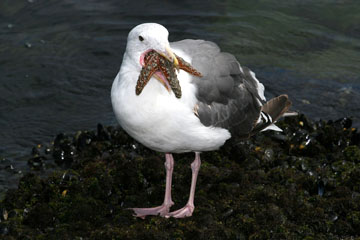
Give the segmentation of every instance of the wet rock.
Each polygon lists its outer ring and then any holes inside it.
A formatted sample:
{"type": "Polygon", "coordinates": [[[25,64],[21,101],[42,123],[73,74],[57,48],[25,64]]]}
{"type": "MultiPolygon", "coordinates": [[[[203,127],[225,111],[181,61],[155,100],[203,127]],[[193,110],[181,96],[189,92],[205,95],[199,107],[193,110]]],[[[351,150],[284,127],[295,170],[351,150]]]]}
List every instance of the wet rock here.
{"type": "Polygon", "coordinates": [[[74,156],[76,153],[76,148],[74,144],[73,145],[73,141],[72,137],[70,137],[62,133],[58,134],[54,141],[53,156],[55,160],[56,163],[60,165],[68,165],[72,163],[73,161],[74,156]]]}
{"type": "Polygon", "coordinates": [[[107,131],[103,126],[103,125],[99,123],[97,126],[97,140],[104,141],[110,140],[110,135],[107,131]]]}
{"type": "Polygon", "coordinates": [[[29,212],[24,220],[24,224],[33,227],[37,227],[44,228],[48,226],[52,226],[54,222],[54,213],[51,207],[45,203],[39,203],[41,204],[36,204],[29,212]]]}
{"type": "Polygon", "coordinates": [[[95,135],[91,132],[86,132],[88,131],[82,132],[79,131],[74,137],[74,142],[78,150],[82,150],[86,148],[86,147],[90,145],[95,137],[95,135]]]}
{"type": "Polygon", "coordinates": [[[272,136],[272,139],[285,143],[286,143],[288,139],[286,135],[281,133],[282,132],[274,132],[272,136]]]}
{"type": "Polygon", "coordinates": [[[358,163],[360,162],[360,150],[358,146],[352,145],[353,146],[346,147],[344,151],[344,155],[346,160],[351,162],[358,163]]]}
{"type": "Polygon", "coordinates": [[[33,147],[32,149],[32,153],[31,154],[35,156],[36,156],[40,155],[40,150],[39,152],[38,147],[33,147]]]}
{"type": "Polygon", "coordinates": [[[325,185],[323,180],[320,180],[318,183],[318,195],[322,197],[324,195],[325,185]]]}
{"type": "Polygon", "coordinates": [[[343,129],[347,129],[351,127],[352,125],[352,119],[348,118],[343,118],[338,120],[337,120],[333,123],[337,126],[340,125],[343,129]]]}
{"type": "Polygon", "coordinates": [[[45,168],[45,164],[46,158],[43,156],[38,156],[31,158],[28,160],[28,164],[31,168],[36,170],[40,170],[44,168],[45,168]]]}
{"type": "MultiPolygon", "coordinates": [[[[235,137],[218,151],[202,153],[203,162],[198,178],[195,200],[195,210],[192,217],[184,219],[166,219],[156,216],[142,220],[134,218],[127,208],[136,207],[149,207],[162,203],[165,185],[164,155],[142,147],[118,127],[104,127],[100,123],[95,131],[79,131],[73,135],[59,134],[49,147],[36,147],[28,161],[30,165],[40,163],[45,153],[48,163],[51,156],[63,168],[44,179],[33,174],[27,174],[21,179],[18,189],[8,191],[0,203],[3,214],[0,225],[0,234],[15,239],[51,239],[60,236],[66,239],[250,239],[343,239],[359,237],[360,217],[360,167],[359,132],[351,126],[352,122],[346,118],[335,121],[321,121],[313,122],[301,115],[277,122],[284,131],[280,133],[265,132],[244,141],[235,137]]],[[[173,211],[186,203],[189,192],[191,176],[190,164],[194,156],[190,154],[174,154],[175,164],[173,183],[173,211]]]]}
{"type": "Polygon", "coordinates": [[[266,149],[264,152],[264,160],[267,161],[271,162],[274,158],[274,151],[271,149],[266,149]]]}
{"type": "Polygon", "coordinates": [[[32,44],[30,42],[26,42],[24,45],[25,47],[30,49],[31,47],[32,49],[32,44]]]}
{"type": "Polygon", "coordinates": [[[59,184],[62,188],[63,189],[69,188],[72,184],[77,182],[82,179],[81,178],[78,173],[70,169],[69,169],[62,174],[61,179],[59,183],[59,184]]]}
{"type": "Polygon", "coordinates": [[[225,219],[229,217],[231,215],[232,215],[234,210],[232,209],[227,210],[224,214],[223,212],[223,218],[225,219]]]}
{"type": "Polygon", "coordinates": [[[0,223],[0,236],[4,236],[8,235],[9,231],[9,229],[7,225],[8,224],[2,223],[0,223]]]}

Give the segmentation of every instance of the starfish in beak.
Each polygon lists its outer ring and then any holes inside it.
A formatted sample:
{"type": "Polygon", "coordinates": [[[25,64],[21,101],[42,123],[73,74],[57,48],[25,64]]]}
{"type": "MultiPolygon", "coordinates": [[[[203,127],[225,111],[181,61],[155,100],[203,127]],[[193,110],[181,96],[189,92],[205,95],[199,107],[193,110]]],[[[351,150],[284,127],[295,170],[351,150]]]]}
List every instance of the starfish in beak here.
{"type": "Polygon", "coordinates": [[[159,52],[159,54],[166,58],[167,59],[174,64],[175,68],[179,71],[179,62],[175,54],[174,54],[169,46],[166,46],[165,48],[166,52],[164,53],[159,52]]]}
{"type": "Polygon", "coordinates": [[[175,69],[178,71],[181,69],[195,76],[201,77],[202,75],[188,63],[180,57],[176,56],[172,51],[168,45],[164,52],[158,51],[151,49],[143,53],[140,60],[140,64],[143,66],[138,79],[136,87],[136,94],[139,95],[152,76],[159,80],[170,93],[172,90],[177,98],[181,98],[181,88],[175,69]]]}

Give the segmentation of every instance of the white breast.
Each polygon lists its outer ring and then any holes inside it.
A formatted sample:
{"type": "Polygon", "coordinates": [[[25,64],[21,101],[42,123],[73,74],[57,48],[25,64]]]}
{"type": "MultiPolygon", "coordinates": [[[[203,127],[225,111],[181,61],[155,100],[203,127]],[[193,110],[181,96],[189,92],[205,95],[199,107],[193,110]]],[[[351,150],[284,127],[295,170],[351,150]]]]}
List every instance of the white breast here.
{"type": "Polygon", "coordinates": [[[139,96],[135,95],[135,86],[140,72],[128,70],[127,66],[123,64],[120,71],[114,80],[111,93],[112,105],[117,119],[124,130],[135,139],[144,145],[154,150],[164,152],[180,152],[197,151],[197,152],[214,150],[223,145],[226,140],[230,138],[230,133],[225,129],[213,127],[205,127],[192,111],[197,101],[195,94],[195,87],[190,81],[189,74],[181,70],[178,76],[182,91],[182,96],[179,100],[173,93],[169,93],[163,85],[156,79],[152,77],[139,96]]]}

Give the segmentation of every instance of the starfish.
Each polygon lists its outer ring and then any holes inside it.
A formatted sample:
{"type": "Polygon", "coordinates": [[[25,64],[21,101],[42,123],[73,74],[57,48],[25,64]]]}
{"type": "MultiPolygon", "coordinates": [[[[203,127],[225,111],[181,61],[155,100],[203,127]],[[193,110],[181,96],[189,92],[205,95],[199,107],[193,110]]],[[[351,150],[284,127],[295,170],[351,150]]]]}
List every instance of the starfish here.
{"type": "Polygon", "coordinates": [[[166,58],[154,50],[150,50],[150,51],[146,53],[144,57],[143,66],[138,79],[136,87],[136,95],[140,94],[145,86],[151,78],[153,76],[159,80],[165,87],[169,92],[172,90],[177,98],[181,98],[182,93],[181,88],[175,69],[179,70],[183,70],[195,76],[202,77],[202,74],[194,68],[187,62],[182,58],[176,55],[174,56],[177,58],[178,64],[177,66],[166,58]]]}

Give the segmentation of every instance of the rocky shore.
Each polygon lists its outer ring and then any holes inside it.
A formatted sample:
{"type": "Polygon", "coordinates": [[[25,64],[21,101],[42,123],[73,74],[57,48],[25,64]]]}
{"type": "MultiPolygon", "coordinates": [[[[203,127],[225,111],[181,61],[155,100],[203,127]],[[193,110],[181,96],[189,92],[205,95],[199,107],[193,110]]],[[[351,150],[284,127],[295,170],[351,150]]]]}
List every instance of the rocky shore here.
{"type": "MultiPolygon", "coordinates": [[[[0,203],[0,239],[7,239],[354,239],[360,236],[360,134],[352,125],[351,119],[345,118],[334,121],[310,121],[303,114],[296,117],[284,119],[277,124],[285,131],[283,133],[265,132],[244,141],[234,138],[219,150],[202,154],[203,163],[200,170],[195,199],[195,210],[193,216],[185,219],[166,219],[156,216],[143,219],[135,218],[127,208],[156,206],[162,203],[165,186],[164,156],[141,146],[119,128],[98,126],[96,131],[80,131],[73,135],[59,134],[49,147],[34,148],[28,163],[33,170],[21,179],[17,189],[9,190],[0,203]],[[38,173],[50,163],[55,161],[62,168],[45,177],[39,177],[38,173]]],[[[175,203],[172,209],[183,207],[187,200],[191,177],[190,164],[194,158],[193,153],[185,154],[174,154],[175,162],[173,185],[173,199],[175,203]]]]}

